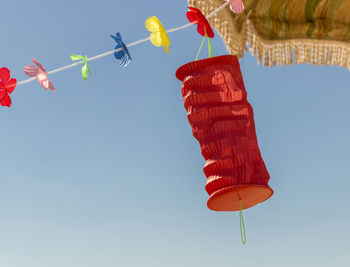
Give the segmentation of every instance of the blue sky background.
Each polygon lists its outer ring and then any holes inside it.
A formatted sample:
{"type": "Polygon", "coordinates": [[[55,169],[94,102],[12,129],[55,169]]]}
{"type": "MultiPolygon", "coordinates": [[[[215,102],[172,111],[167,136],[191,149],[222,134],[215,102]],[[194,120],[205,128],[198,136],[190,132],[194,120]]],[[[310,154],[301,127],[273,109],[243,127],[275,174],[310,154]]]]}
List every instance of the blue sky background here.
{"type": "MultiPolygon", "coordinates": [[[[81,79],[79,67],[51,76],[57,93],[45,92],[36,82],[17,87],[12,95],[13,105],[10,109],[1,108],[0,201],[0,267],[164,267],[192,266],[282,267],[303,267],[349,266],[350,236],[349,154],[350,74],[347,69],[336,67],[291,66],[269,68],[257,66],[257,60],[248,54],[240,61],[249,100],[253,105],[260,148],[271,177],[270,185],[276,192],[271,199],[244,212],[248,243],[243,247],[240,238],[238,213],[214,213],[206,208],[205,176],[202,171],[204,163],[197,141],[192,137],[180,91],[181,84],[175,77],[175,71],[181,65],[194,59],[202,39],[193,27],[171,34],[170,55],[148,43],[130,49],[134,61],[123,71],[112,56],[91,62],[92,75],[85,82],[81,79]]],[[[120,30],[126,43],[147,37],[144,21],[150,16],[157,15],[167,29],[185,24],[186,1],[119,1],[115,0],[85,1],[12,0],[2,2],[2,28],[0,65],[9,67],[13,76],[20,80],[27,79],[21,69],[35,57],[49,70],[71,63],[70,53],[94,55],[113,49],[114,43],[109,35],[120,30]]],[[[226,54],[221,37],[216,36],[212,43],[216,54],[226,54]]]]}

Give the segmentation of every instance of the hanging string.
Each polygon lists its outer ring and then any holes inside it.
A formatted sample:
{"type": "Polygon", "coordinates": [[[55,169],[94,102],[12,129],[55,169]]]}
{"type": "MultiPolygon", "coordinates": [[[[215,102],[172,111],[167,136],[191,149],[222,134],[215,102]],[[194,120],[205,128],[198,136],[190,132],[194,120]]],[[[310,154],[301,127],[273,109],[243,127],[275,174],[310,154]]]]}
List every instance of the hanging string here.
{"type": "Polygon", "coordinates": [[[240,221],[240,228],[241,238],[243,245],[246,245],[246,234],[244,221],[242,209],[242,202],[240,199],[240,209],[239,213],[240,221]]]}
{"type": "MultiPolygon", "coordinates": [[[[47,72],[49,75],[69,69],[79,65],[83,63],[81,62],[76,62],[47,72]]],[[[118,48],[95,56],[87,59],[87,61],[91,61],[104,57],[111,55],[122,50],[122,48],[118,48]]],[[[224,9],[229,3],[230,2],[225,2],[225,3],[211,13],[205,18],[209,19],[217,13],[224,9]]],[[[190,26],[194,25],[194,23],[191,23],[178,27],[167,30],[167,33],[175,32],[181,30],[182,30],[190,26]]],[[[149,37],[131,43],[126,45],[128,48],[148,41],[151,39],[149,37]]],[[[34,77],[32,77],[25,80],[19,82],[15,85],[18,86],[23,85],[31,82],[37,79],[34,77]]],[[[15,86],[12,84],[9,84],[5,86],[7,87],[15,86]]]]}

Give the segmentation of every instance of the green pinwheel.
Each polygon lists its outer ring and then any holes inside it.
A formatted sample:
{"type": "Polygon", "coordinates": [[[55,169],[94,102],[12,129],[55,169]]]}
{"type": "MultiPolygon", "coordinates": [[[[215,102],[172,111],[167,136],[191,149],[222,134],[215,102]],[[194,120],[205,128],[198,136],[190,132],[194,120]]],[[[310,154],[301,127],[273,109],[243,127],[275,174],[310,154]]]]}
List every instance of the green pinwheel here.
{"type": "Polygon", "coordinates": [[[88,74],[91,74],[91,72],[88,65],[88,60],[87,56],[77,55],[73,54],[69,57],[74,61],[81,60],[81,61],[77,63],[81,64],[85,64],[84,65],[81,70],[82,77],[84,80],[88,80],[87,79],[88,74]]]}

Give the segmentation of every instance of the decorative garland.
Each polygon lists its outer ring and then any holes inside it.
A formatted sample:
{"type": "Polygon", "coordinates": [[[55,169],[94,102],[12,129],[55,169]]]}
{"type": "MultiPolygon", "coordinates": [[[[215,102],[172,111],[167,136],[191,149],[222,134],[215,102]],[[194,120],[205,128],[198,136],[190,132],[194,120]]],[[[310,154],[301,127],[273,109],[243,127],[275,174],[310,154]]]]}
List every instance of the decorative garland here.
{"type": "Polygon", "coordinates": [[[147,30],[151,32],[149,37],[144,39],[139,40],[126,45],[123,43],[121,34],[119,32],[110,36],[116,43],[115,49],[113,50],[90,58],[86,56],[73,54],[69,57],[75,62],[69,65],[64,66],[48,72],[45,69],[36,59],[32,59],[34,65],[26,65],[23,69],[24,73],[30,77],[29,79],[19,82],[14,78],[10,78],[10,70],[5,67],[0,68],[0,105],[3,106],[11,107],[12,101],[10,96],[16,87],[22,85],[29,83],[35,80],[46,90],[49,89],[54,93],[56,90],[53,84],[48,77],[49,75],[84,64],[81,70],[82,79],[86,80],[91,72],[88,62],[113,54],[116,59],[120,61],[120,67],[125,68],[132,60],[128,48],[145,42],[150,40],[153,45],[158,47],[163,46],[166,53],[169,53],[169,46],[171,42],[168,36],[169,33],[181,30],[193,25],[197,25],[197,32],[204,37],[201,47],[196,58],[197,59],[202,47],[205,38],[208,38],[208,54],[210,58],[213,52],[209,39],[214,37],[214,33],[207,20],[230,4],[231,10],[237,13],[242,13],[244,8],[242,0],[224,0],[227,2],[205,17],[199,9],[190,7],[186,15],[190,23],[179,27],[168,30],[165,30],[163,26],[157,17],[153,16],[147,19],[145,23],[147,30]]]}

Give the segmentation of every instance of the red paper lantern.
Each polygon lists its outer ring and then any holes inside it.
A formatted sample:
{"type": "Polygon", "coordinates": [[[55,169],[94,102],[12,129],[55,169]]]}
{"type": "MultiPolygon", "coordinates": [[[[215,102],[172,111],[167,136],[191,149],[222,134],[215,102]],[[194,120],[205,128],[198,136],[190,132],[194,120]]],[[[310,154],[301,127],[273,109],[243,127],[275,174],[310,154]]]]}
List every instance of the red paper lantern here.
{"type": "Polygon", "coordinates": [[[184,105],[188,113],[188,118],[194,137],[199,141],[202,154],[206,161],[203,171],[207,177],[206,190],[210,196],[207,205],[209,209],[217,211],[233,211],[240,210],[240,203],[242,209],[246,209],[264,201],[273,195],[273,190],[267,185],[270,177],[260,153],[257,140],[252,107],[247,100],[247,93],[245,89],[237,57],[227,55],[191,62],[182,66],[176,71],[176,77],[183,82],[182,91],[184,105]]]}

